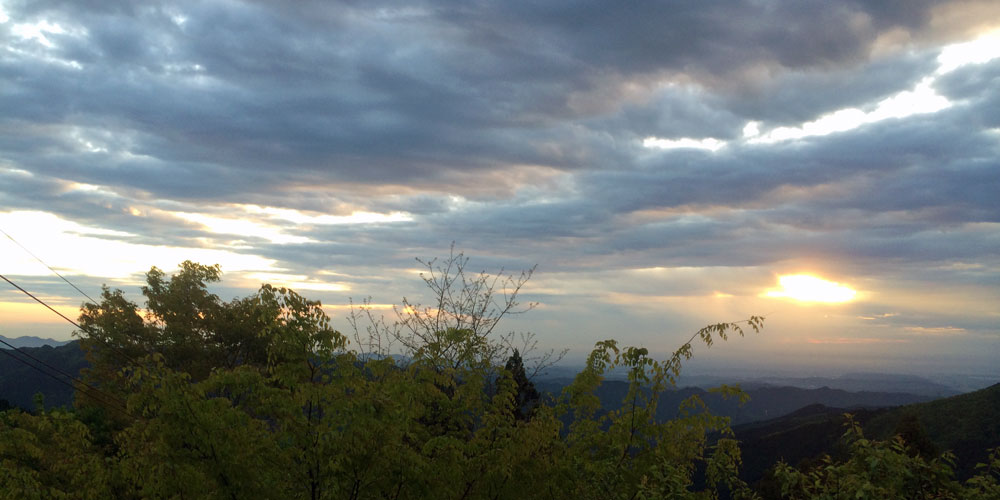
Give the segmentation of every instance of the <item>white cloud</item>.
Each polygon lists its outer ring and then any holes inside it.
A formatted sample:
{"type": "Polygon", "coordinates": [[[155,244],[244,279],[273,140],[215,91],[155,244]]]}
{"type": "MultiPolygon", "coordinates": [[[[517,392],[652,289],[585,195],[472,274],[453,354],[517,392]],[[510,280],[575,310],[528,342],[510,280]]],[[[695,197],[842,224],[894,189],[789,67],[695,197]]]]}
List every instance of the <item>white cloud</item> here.
{"type": "Polygon", "coordinates": [[[294,275],[279,273],[251,273],[243,276],[244,280],[252,281],[262,283],[268,283],[273,286],[290,288],[294,290],[329,291],[335,292],[346,291],[350,289],[348,285],[341,283],[328,282],[312,280],[307,276],[303,275],[294,275]]]}
{"type": "Polygon", "coordinates": [[[973,64],[982,64],[1000,56],[1000,29],[989,33],[975,40],[967,42],[950,45],[943,48],[938,58],[939,67],[936,72],[937,75],[946,74],[962,66],[973,64]]]}
{"type": "MultiPolygon", "coordinates": [[[[70,221],[49,213],[29,211],[0,212],[0,227],[51,266],[67,274],[76,274],[121,279],[146,271],[153,265],[166,269],[172,269],[181,261],[187,259],[204,263],[218,263],[228,271],[267,271],[275,269],[276,261],[263,257],[238,253],[229,250],[141,244],[125,241],[134,236],[130,233],[87,226],[70,221]]],[[[0,273],[8,275],[35,276],[50,276],[51,272],[8,239],[3,238],[0,247],[3,257],[0,261],[0,273]]]]}
{"type": "Polygon", "coordinates": [[[24,40],[33,40],[48,48],[52,48],[55,46],[45,34],[64,34],[67,32],[57,23],[51,23],[44,20],[36,23],[18,23],[13,25],[11,29],[12,34],[24,40]]]}
{"type": "Polygon", "coordinates": [[[726,142],[713,138],[695,139],[691,138],[667,139],[652,137],[648,137],[643,140],[642,145],[647,148],[668,149],[700,149],[714,152],[726,146],[726,142]]]}
{"type": "Polygon", "coordinates": [[[821,116],[816,120],[794,127],[777,127],[764,134],[749,136],[748,142],[752,144],[768,144],[853,130],[864,125],[891,119],[897,119],[919,114],[933,113],[950,107],[952,103],[933,89],[934,77],[926,77],[911,90],[903,91],[876,103],[872,110],[866,111],[856,107],[841,109],[821,116]]]}
{"type": "Polygon", "coordinates": [[[749,122],[744,128],[744,137],[752,144],[768,144],[846,131],[868,124],[890,119],[897,119],[919,114],[934,113],[948,108],[953,104],[946,98],[936,93],[933,87],[938,77],[965,65],[985,63],[1000,56],[1000,29],[972,41],[950,45],[943,48],[938,58],[939,66],[933,74],[924,78],[911,90],[900,92],[875,104],[873,109],[866,111],[857,107],[841,109],[824,115],[813,121],[794,127],[777,127],[761,136],[758,122],[749,122]]]}
{"type": "Polygon", "coordinates": [[[260,238],[276,244],[299,244],[315,241],[310,238],[288,234],[277,227],[242,218],[219,217],[200,213],[182,212],[165,212],[176,217],[202,225],[207,231],[218,234],[248,236],[260,238]]]}
{"type": "Polygon", "coordinates": [[[751,138],[760,135],[760,121],[749,121],[744,127],[742,131],[744,138],[751,138]]]}
{"type": "Polygon", "coordinates": [[[412,220],[412,216],[403,212],[392,212],[387,214],[362,211],[355,211],[348,215],[311,215],[298,210],[254,205],[239,205],[246,213],[266,215],[271,218],[283,220],[302,225],[314,224],[319,225],[362,224],[394,222],[404,222],[412,220]]]}

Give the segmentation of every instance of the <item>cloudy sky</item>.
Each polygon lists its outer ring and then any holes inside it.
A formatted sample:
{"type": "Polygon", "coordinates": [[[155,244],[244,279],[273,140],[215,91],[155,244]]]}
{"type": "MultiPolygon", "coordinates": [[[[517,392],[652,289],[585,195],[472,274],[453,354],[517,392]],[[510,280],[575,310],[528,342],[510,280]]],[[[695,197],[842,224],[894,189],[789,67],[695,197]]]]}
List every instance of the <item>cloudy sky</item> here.
{"type": "MultiPolygon", "coordinates": [[[[1000,5],[996,1],[828,1],[606,2],[303,2],[217,1],[179,2],[0,0],[0,228],[93,296],[104,282],[137,298],[143,272],[155,265],[169,271],[184,259],[222,264],[225,282],[217,289],[225,299],[250,294],[264,281],[285,285],[322,301],[340,328],[350,297],[385,305],[422,296],[415,257],[446,256],[453,241],[478,270],[539,268],[524,292],[539,307],[509,323],[508,329],[536,332],[545,346],[568,347],[578,360],[598,340],[612,337],[665,354],[702,324],[766,315],[765,332],[698,352],[705,366],[800,370],[994,373],[1000,344],[1000,5]]],[[[8,238],[1,238],[0,272],[74,317],[83,298],[8,238]]],[[[5,284],[0,291],[0,334],[69,338],[72,327],[5,284]]]]}

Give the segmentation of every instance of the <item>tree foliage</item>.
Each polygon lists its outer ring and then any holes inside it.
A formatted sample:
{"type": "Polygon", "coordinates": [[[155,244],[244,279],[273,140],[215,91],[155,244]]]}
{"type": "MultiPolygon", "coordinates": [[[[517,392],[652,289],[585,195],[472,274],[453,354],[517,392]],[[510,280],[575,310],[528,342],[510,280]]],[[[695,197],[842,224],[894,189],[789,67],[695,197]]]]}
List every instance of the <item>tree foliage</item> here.
{"type": "MultiPolygon", "coordinates": [[[[755,497],[739,478],[740,452],[726,418],[711,415],[697,396],[683,402],[679,417],[665,422],[655,419],[660,393],[674,384],[696,341],[706,344],[761,329],[763,318],[703,327],[666,360],[656,360],[645,348],[622,346],[612,339],[597,343],[584,368],[560,394],[542,398],[531,382],[531,373],[560,356],[552,351],[534,354],[528,369],[524,353],[533,351],[533,338],[497,329],[502,318],[531,309],[517,300],[532,271],[511,275],[466,272],[467,258],[454,252],[445,261],[426,261],[425,283],[434,296],[429,307],[405,299],[394,320],[375,316],[363,304],[351,314],[354,343],[333,328],[320,305],[286,289],[263,285],[255,294],[225,302],[207,289],[222,276],[218,267],[185,262],[171,277],[154,267],[147,275],[143,310],[117,290],[104,289],[101,302],[82,307],[80,338],[93,364],[85,379],[126,406],[119,411],[104,411],[109,400],[79,395],[78,410],[31,414],[10,409],[0,419],[0,498],[419,499],[583,498],[612,499],[755,497]],[[605,411],[595,393],[608,372],[625,369],[630,386],[620,408],[605,411]]],[[[781,468],[787,496],[807,499],[847,482],[878,485],[873,494],[901,491],[914,480],[901,478],[907,469],[930,475],[932,485],[947,482],[947,461],[913,462],[922,458],[858,438],[856,460],[807,473],[781,468]]],[[[965,487],[949,484],[943,491],[995,491],[995,459],[990,471],[965,487]]],[[[733,398],[746,398],[738,388],[722,386],[718,391],[733,398]]]]}
{"type": "Polygon", "coordinates": [[[516,420],[527,421],[540,401],[541,395],[528,377],[519,351],[515,349],[505,364],[501,381],[514,384],[514,392],[513,413],[516,420]]]}
{"type": "Polygon", "coordinates": [[[979,474],[962,484],[954,478],[954,455],[946,453],[930,458],[899,435],[887,442],[866,439],[860,425],[849,417],[844,439],[850,449],[850,456],[844,462],[836,462],[827,456],[816,466],[806,471],[797,470],[783,463],[777,464],[774,475],[780,487],[782,498],[831,500],[850,499],[928,499],[983,500],[1000,498],[1000,449],[991,450],[988,462],[979,465],[979,474]]]}

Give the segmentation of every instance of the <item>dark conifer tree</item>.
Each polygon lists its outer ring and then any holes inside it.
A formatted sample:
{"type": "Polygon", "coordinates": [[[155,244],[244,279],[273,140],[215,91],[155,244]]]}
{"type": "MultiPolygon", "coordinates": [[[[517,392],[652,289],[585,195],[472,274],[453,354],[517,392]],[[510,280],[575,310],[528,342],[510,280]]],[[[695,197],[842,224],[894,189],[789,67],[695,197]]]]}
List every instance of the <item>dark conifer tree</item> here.
{"type": "Polygon", "coordinates": [[[519,352],[516,348],[507,361],[505,367],[506,372],[512,377],[516,386],[515,401],[515,419],[522,421],[526,421],[530,420],[531,414],[538,403],[540,399],[540,395],[534,385],[528,378],[519,352]]]}

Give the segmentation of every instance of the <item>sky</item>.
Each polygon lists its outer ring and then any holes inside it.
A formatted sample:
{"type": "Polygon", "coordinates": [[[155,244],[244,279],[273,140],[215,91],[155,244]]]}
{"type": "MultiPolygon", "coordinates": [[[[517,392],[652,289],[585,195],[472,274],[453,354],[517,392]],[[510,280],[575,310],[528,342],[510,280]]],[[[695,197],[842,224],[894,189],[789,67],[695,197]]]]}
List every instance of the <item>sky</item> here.
{"type": "MultiPolygon", "coordinates": [[[[1000,373],[1000,222],[1000,3],[993,1],[799,1],[561,2],[219,1],[177,2],[0,0],[0,228],[14,239],[0,238],[0,272],[74,319],[85,299],[26,252],[26,248],[94,297],[104,283],[141,302],[139,289],[150,266],[172,271],[183,260],[222,265],[224,281],[215,289],[224,300],[251,294],[264,282],[290,287],[323,303],[337,328],[346,329],[347,304],[369,299],[387,313],[403,298],[427,303],[416,258],[447,257],[452,243],[478,271],[537,269],[521,296],[538,307],[505,323],[506,330],[535,333],[542,348],[569,348],[568,360],[581,360],[598,340],[612,338],[665,356],[703,325],[765,315],[764,331],[696,351],[695,369],[805,372],[1000,373]]],[[[70,338],[73,327],[5,283],[0,288],[0,335],[70,338]]]]}

